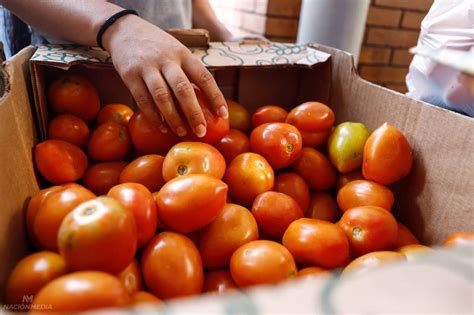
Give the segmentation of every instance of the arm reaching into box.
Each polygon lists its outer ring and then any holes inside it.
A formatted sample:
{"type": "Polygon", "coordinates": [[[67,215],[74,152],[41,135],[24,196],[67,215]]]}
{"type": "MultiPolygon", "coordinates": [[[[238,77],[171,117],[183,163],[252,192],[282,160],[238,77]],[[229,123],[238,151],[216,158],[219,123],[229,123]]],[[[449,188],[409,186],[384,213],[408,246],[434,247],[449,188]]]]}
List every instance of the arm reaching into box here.
{"type": "MultiPolygon", "coordinates": [[[[194,57],[186,47],[160,28],[135,15],[126,15],[121,17],[107,29],[103,35],[103,45],[112,57],[115,68],[132,94],[138,106],[150,120],[165,127],[165,121],[172,130],[180,136],[186,135],[187,130],[185,121],[181,117],[172,96],[174,94],[189,125],[197,136],[202,138],[206,133],[206,120],[193,90],[192,83],[196,84],[204,93],[215,111],[221,116],[227,118],[228,114],[226,102],[213,77],[198,59],[194,57]]],[[[0,0],[0,3],[41,33],[88,46],[96,46],[96,37],[101,27],[108,18],[124,9],[107,1],[85,0],[55,1],[0,0]]],[[[212,25],[212,17],[206,9],[200,10],[198,16],[207,17],[207,25],[212,25]]],[[[229,35],[222,32],[220,36],[229,35]]]]}

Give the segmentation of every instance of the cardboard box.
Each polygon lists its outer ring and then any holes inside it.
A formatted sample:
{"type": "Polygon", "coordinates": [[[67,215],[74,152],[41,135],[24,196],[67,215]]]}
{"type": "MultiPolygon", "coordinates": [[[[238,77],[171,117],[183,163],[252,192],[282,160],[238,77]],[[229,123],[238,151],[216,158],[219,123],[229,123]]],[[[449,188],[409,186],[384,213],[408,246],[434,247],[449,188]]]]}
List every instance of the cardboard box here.
{"type": "MultiPolygon", "coordinates": [[[[362,121],[372,130],[388,121],[406,134],[414,152],[414,167],[409,176],[392,187],[396,193],[395,215],[410,227],[423,242],[430,245],[440,244],[450,233],[458,231],[474,232],[474,119],[414,100],[361,79],[356,72],[352,58],[349,54],[332,48],[316,45],[304,46],[277,44],[242,45],[225,43],[211,43],[210,47],[191,49],[211,70],[226,97],[237,100],[252,110],[264,104],[275,104],[288,108],[309,100],[318,100],[330,105],[335,112],[337,121],[362,121]]],[[[51,46],[37,49],[29,47],[2,65],[5,90],[0,102],[0,197],[2,205],[0,224],[0,293],[2,297],[6,278],[13,265],[28,252],[24,222],[24,206],[28,199],[39,187],[32,161],[32,148],[38,140],[45,137],[48,114],[44,90],[51,80],[66,70],[83,73],[97,86],[102,102],[132,102],[131,96],[113,68],[107,55],[100,50],[51,46]]],[[[365,311],[371,309],[361,302],[364,298],[356,299],[362,293],[353,287],[352,303],[322,305],[328,287],[334,287],[334,282],[328,279],[317,284],[293,282],[275,288],[261,288],[249,294],[241,293],[217,300],[211,296],[203,299],[179,302],[177,310],[197,310],[208,313],[225,311],[258,313],[262,311],[293,312],[328,312],[344,309],[351,305],[359,307],[351,310],[365,311]]],[[[472,249],[459,253],[458,258],[464,269],[471,267],[470,286],[465,277],[455,283],[446,267],[431,270],[440,276],[434,277],[419,265],[410,265],[411,271],[396,269],[405,282],[395,282],[401,290],[421,284],[413,280],[423,275],[426,282],[430,280],[432,289],[442,280],[450,283],[441,291],[433,289],[427,293],[444,292],[449,295],[461,291],[446,306],[448,310],[465,310],[469,303],[469,287],[472,299],[472,249]]],[[[354,280],[356,285],[364,285],[382,296],[394,290],[390,285],[383,290],[376,290],[387,276],[386,267],[372,276],[354,280]]],[[[374,311],[386,299],[376,300],[374,311]]],[[[392,311],[397,310],[400,304],[392,303],[392,311]]],[[[340,302],[348,292],[334,299],[340,302]]]]}

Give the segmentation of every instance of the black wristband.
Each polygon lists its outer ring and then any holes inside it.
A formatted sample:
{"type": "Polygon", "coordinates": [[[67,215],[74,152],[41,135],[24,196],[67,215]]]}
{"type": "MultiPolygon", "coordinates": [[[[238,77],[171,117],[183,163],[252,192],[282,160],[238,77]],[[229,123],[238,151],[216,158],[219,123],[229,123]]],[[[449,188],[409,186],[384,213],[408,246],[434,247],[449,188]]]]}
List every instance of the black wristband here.
{"type": "Polygon", "coordinates": [[[99,47],[105,50],[105,49],[102,43],[102,38],[106,30],[114,23],[120,18],[126,15],[132,14],[138,16],[138,13],[134,10],[129,9],[125,9],[116,13],[106,20],[99,30],[97,34],[96,40],[99,47]]]}

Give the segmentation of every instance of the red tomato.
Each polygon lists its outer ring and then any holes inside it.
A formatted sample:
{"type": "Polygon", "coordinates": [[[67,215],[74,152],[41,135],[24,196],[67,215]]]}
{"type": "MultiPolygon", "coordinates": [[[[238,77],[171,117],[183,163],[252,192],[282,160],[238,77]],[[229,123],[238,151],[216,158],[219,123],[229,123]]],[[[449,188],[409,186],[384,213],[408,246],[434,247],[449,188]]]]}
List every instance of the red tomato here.
{"type": "Polygon", "coordinates": [[[127,162],[121,161],[115,162],[104,162],[95,164],[90,166],[86,171],[82,179],[82,182],[84,186],[94,192],[95,194],[100,195],[106,194],[111,188],[119,183],[119,177],[123,169],[127,166],[127,162]]]}
{"type": "Polygon", "coordinates": [[[133,294],[139,291],[143,290],[143,285],[142,276],[141,272],[140,265],[136,259],[133,259],[131,263],[123,270],[117,275],[118,278],[125,288],[129,294],[133,294]]]}
{"type": "Polygon", "coordinates": [[[286,122],[295,126],[299,130],[303,132],[325,132],[330,131],[334,123],[335,119],[334,112],[326,105],[322,103],[316,102],[306,102],[292,109],[289,113],[287,117],[286,122]]]}
{"type": "Polygon", "coordinates": [[[297,277],[300,278],[314,278],[319,277],[329,272],[327,271],[329,270],[322,268],[312,266],[314,267],[307,267],[302,269],[298,271],[297,277]]]}
{"type": "Polygon", "coordinates": [[[38,170],[45,179],[54,184],[62,184],[75,181],[81,178],[88,164],[87,158],[83,151],[77,147],[67,142],[60,140],[46,140],[37,145],[36,145],[34,154],[35,158],[35,163],[38,170]]]}
{"type": "Polygon", "coordinates": [[[240,154],[250,151],[250,142],[248,138],[245,134],[240,131],[236,129],[230,129],[228,134],[215,143],[214,146],[223,156],[228,164],[234,159],[234,158],[240,154]]]}
{"type": "Polygon", "coordinates": [[[126,183],[117,185],[111,188],[107,195],[117,200],[126,208],[133,213],[137,229],[137,245],[139,249],[148,243],[155,234],[158,224],[157,207],[154,199],[150,191],[143,185],[135,183],[126,183]]]}
{"type": "Polygon", "coordinates": [[[375,251],[377,252],[372,252],[359,257],[346,266],[343,271],[343,275],[352,274],[361,274],[378,267],[383,264],[404,261],[406,260],[405,255],[397,252],[389,251],[375,251]]]}
{"type": "Polygon", "coordinates": [[[260,125],[252,131],[250,138],[250,145],[253,152],[260,154],[265,157],[270,164],[275,169],[281,169],[286,167],[293,163],[300,155],[302,147],[302,139],[300,133],[295,127],[285,123],[270,123],[268,124],[260,125]]]}
{"type": "Polygon", "coordinates": [[[166,183],[162,176],[162,173],[164,157],[159,155],[151,154],[149,155],[145,155],[138,158],[129,163],[123,170],[120,175],[119,182],[122,183],[132,182],[141,184],[148,188],[152,192],[159,191],[161,187],[166,183]]]}
{"type": "Polygon", "coordinates": [[[239,287],[243,287],[261,284],[274,284],[295,276],[297,272],[295,262],[291,254],[285,247],[278,243],[272,241],[262,240],[256,240],[243,245],[235,251],[231,258],[230,265],[230,271],[233,279],[239,287]]]}
{"type": "Polygon", "coordinates": [[[129,121],[128,127],[133,145],[139,154],[156,154],[165,155],[169,149],[179,142],[181,139],[172,132],[162,133],[157,125],[154,125],[148,121],[141,111],[136,111],[129,121]]]}
{"type": "Polygon", "coordinates": [[[398,249],[397,251],[402,254],[406,257],[407,261],[413,261],[433,252],[433,249],[427,246],[419,244],[413,244],[409,245],[406,245],[398,249]]]}
{"type": "Polygon", "coordinates": [[[361,206],[377,206],[389,211],[390,211],[394,202],[394,196],[391,190],[388,188],[375,182],[367,180],[356,180],[348,183],[338,191],[337,200],[339,207],[343,212],[351,208],[361,206]]]}
{"type": "Polygon", "coordinates": [[[311,194],[307,214],[306,216],[310,218],[328,221],[334,223],[336,222],[339,216],[339,211],[335,199],[329,194],[325,192],[316,192],[311,194]]]}
{"type": "Polygon", "coordinates": [[[86,123],[80,118],[73,115],[67,114],[63,114],[55,117],[50,123],[48,127],[48,138],[53,139],[62,140],[82,148],[86,147],[88,141],[89,135],[89,129],[86,123]]]}
{"type": "Polygon", "coordinates": [[[331,129],[330,129],[326,131],[316,132],[300,131],[302,138],[302,140],[303,146],[308,147],[316,148],[320,147],[326,143],[331,133],[331,129]]]}
{"type": "Polygon", "coordinates": [[[229,124],[231,128],[245,132],[250,128],[251,123],[251,119],[250,114],[246,108],[240,104],[234,101],[228,99],[226,100],[227,104],[229,113],[229,124]]]}
{"type": "Polygon", "coordinates": [[[91,158],[97,161],[107,161],[120,160],[126,157],[130,150],[131,144],[127,129],[125,126],[115,122],[109,122],[98,126],[96,130],[94,130],[90,138],[88,146],[88,153],[91,158]]]}
{"type": "Polygon", "coordinates": [[[373,251],[380,251],[389,249],[394,245],[397,239],[398,230],[396,221],[392,214],[383,208],[372,206],[363,206],[350,209],[344,212],[338,224],[344,231],[349,240],[351,253],[355,257],[360,256],[373,251]]]}
{"type": "Polygon", "coordinates": [[[38,209],[33,221],[33,228],[34,238],[42,247],[52,251],[57,251],[57,236],[61,223],[66,215],[72,211],[75,207],[84,202],[95,198],[95,195],[87,189],[77,184],[70,184],[52,192],[46,196],[38,209]]]}
{"type": "Polygon", "coordinates": [[[395,243],[394,248],[400,248],[407,245],[415,244],[419,244],[418,240],[414,235],[406,226],[399,222],[397,222],[398,230],[397,239],[395,243]]]}
{"type": "Polygon", "coordinates": [[[36,295],[40,290],[41,288],[54,279],[66,274],[67,270],[66,264],[64,260],[59,254],[46,251],[41,251],[25,257],[17,263],[8,278],[6,285],[6,291],[5,300],[6,304],[11,304],[22,305],[22,310],[28,310],[27,306],[32,302],[24,299],[25,296],[31,297],[36,295]]]}
{"type": "Polygon", "coordinates": [[[302,153],[292,166],[298,174],[306,181],[310,189],[315,190],[324,190],[334,186],[336,179],[336,173],[334,168],[328,158],[320,152],[312,148],[306,148],[308,147],[302,149],[302,153]]]}
{"type": "Polygon", "coordinates": [[[307,210],[309,203],[310,196],[309,189],[306,183],[302,177],[295,173],[289,172],[287,173],[283,173],[277,176],[275,180],[274,190],[281,193],[285,194],[293,198],[298,204],[303,212],[307,210]]]}
{"type": "Polygon", "coordinates": [[[132,305],[136,305],[145,303],[149,304],[150,303],[157,305],[162,305],[163,303],[161,300],[154,295],[148,292],[144,291],[140,291],[133,293],[131,296],[132,301],[132,305]]]}
{"type": "Polygon", "coordinates": [[[364,147],[363,158],[363,174],[366,179],[374,181],[384,185],[388,185],[408,175],[411,169],[413,162],[412,152],[408,141],[402,132],[389,124],[385,123],[371,134],[364,147]]]}
{"type": "Polygon", "coordinates": [[[291,223],[284,234],[282,243],[291,253],[297,262],[303,264],[313,266],[317,266],[330,269],[342,266],[349,261],[349,243],[343,230],[335,224],[326,221],[306,218],[302,218],[291,223]]]}
{"type": "Polygon", "coordinates": [[[128,106],[124,104],[116,103],[112,103],[114,104],[109,104],[103,107],[99,112],[97,118],[97,125],[101,125],[108,122],[115,122],[127,126],[130,119],[134,113],[132,109],[128,106]]]}
{"type": "Polygon", "coordinates": [[[215,270],[217,271],[212,271],[206,274],[204,280],[204,292],[214,292],[220,294],[236,288],[237,287],[228,270],[215,270]]]}
{"type": "Polygon", "coordinates": [[[199,234],[199,249],[204,267],[211,270],[222,268],[227,266],[233,253],[242,245],[251,241],[258,239],[259,234],[257,224],[251,212],[244,207],[234,204],[226,204],[220,214],[209,224],[202,229],[199,234]]]}
{"type": "Polygon", "coordinates": [[[271,237],[278,238],[282,237],[290,223],[305,216],[303,212],[296,201],[287,195],[278,192],[268,191],[257,196],[254,201],[251,211],[255,218],[260,229],[271,237]]]}
{"type": "Polygon", "coordinates": [[[226,184],[217,178],[203,174],[191,174],[175,178],[163,186],[156,196],[156,200],[158,207],[158,215],[166,227],[172,230],[182,233],[188,233],[201,228],[208,224],[217,217],[224,207],[228,188],[226,184]]]}
{"type": "Polygon", "coordinates": [[[252,116],[252,123],[253,129],[260,125],[267,123],[281,122],[285,122],[288,115],[287,111],[281,107],[272,105],[268,105],[260,107],[256,110],[252,116]]]}
{"type": "Polygon", "coordinates": [[[336,186],[337,190],[341,189],[343,186],[352,181],[359,180],[363,180],[364,178],[361,171],[360,170],[349,173],[343,174],[338,174],[337,177],[336,186]]]}
{"type": "Polygon", "coordinates": [[[163,164],[163,177],[166,182],[176,177],[191,174],[206,174],[221,179],[225,175],[226,164],[225,160],[221,153],[215,148],[207,143],[195,142],[181,142],[172,147],[165,157],[163,164]]]}
{"type": "Polygon", "coordinates": [[[202,265],[199,253],[193,242],[185,236],[174,232],[163,232],[154,237],[143,252],[142,261],[142,269],[145,282],[148,289],[154,294],[160,298],[167,299],[190,295],[198,294],[202,292],[204,278],[202,265]]]}
{"type": "Polygon", "coordinates": [[[65,259],[69,268],[73,270],[98,270],[116,274],[121,271],[131,263],[135,254],[137,245],[137,234],[135,221],[132,213],[126,209],[117,201],[108,197],[98,197],[98,198],[82,203],[66,216],[62,222],[58,234],[58,245],[60,253],[65,259]]]}
{"type": "Polygon", "coordinates": [[[224,180],[229,186],[229,193],[231,198],[236,202],[245,206],[251,206],[256,196],[263,192],[272,190],[274,185],[274,174],[273,170],[264,157],[255,153],[244,153],[236,157],[230,164],[227,169],[224,180]]]}
{"type": "Polygon", "coordinates": [[[32,309],[36,312],[51,312],[69,314],[84,311],[110,307],[121,307],[129,304],[130,298],[127,291],[116,277],[107,273],[96,271],[84,271],[82,272],[76,272],[62,276],[48,283],[36,296],[33,301],[32,309]]]}
{"type": "Polygon", "coordinates": [[[461,246],[465,245],[470,244],[473,242],[474,238],[474,233],[453,233],[448,237],[444,243],[445,248],[446,247],[453,246],[461,246]]]}

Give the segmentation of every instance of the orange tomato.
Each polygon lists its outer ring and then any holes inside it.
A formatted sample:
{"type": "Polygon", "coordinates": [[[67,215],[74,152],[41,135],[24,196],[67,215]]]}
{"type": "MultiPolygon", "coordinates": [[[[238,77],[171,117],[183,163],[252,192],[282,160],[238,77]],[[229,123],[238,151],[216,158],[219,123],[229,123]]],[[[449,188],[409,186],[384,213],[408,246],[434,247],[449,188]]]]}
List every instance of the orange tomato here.
{"type": "Polygon", "coordinates": [[[470,244],[473,242],[474,238],[474,233],[452,233],[446,240],[444,243],[445,248],[446,247],[453,246],[461,246],[465,245],[470,244]]]}
{"type": "Polygon", "coordinates": [[[163,305],[163,302],[158,298],[154,295],[148,292],[144,291],[137,291],[131,295],[132,303],[132,305],[136,305],[145,303],[149,304],[150,303],[157,305],[163,305]]]}
{"type": "Polygon", "coordinates": [[[130,119],[134,113],[132,109],[128,106],[124,104],[117,103],[113,103],[105,106],[99,111],[97,118],[97,125],[101,125],[108,122],[115,122],[127,126],[130,119]]]}
{"type": "Polygon", "coordinates": [[[34,153],[35,163],[38,170],[45,179],[54,184],[62,184],[75,181],[82,177],[87,167],[88,163],[87,157],[81,149],[67,142],[60,140],[46,140],[37,145],[36,145],[34,153]]]}
{"type": "Polygon", "coordinates": [[[285,247],[278,243],[272,241],[262,240],[257,240],[245,244],[235,251],[231,258],[230,265],[230,272],[234,281],[239,287],[243,287],[262,284],[274,284],[296,276],[297,270],[294,259],[289,251],[285,247]]]}
{"type": "Polygon", "coordinates": [[[227,266],[233,253],[242,245],[251,241],[258,239],[259,233],[257,223],[251,212],[244,207],[234,204],[226,204],[220,214],[209,224],[202,229],[199,234],[199,249],[204,267],[209,270],[214,270],[227,266]]]}
{"type": "Polygon", "coordinates": [[[418,240],[415,236],[406,226],[399,222],[397,222],[398,229],[398,233],[396,242],[395,243],[394,248],[399,248],[408,245],[415,244],[419,244],[418,240]]]}
{"type": "Polygon", "coordinates": [[[306,183],[302,177],[295,173],[291,172],[282,173],[276,177],[275,181],[274,190],[281,193],[285,194],[293,198],[298,204],[303,212],[307,210],[309,203],[310,196],[309,189],[306,183]]]}
{"type": "Polygon", "coordinates": [[[343,230],[335,224],[326,221],[306,218],[302,218],[291,223],[288,227],[283,236],[282,243],[291,253],[298,263],[313,266],[317,266],[330,269],[342,266],[349,260],[349,243],[343,230]]]}
{"type": "Polygon", "coordinates": [[[390,212],[382,208],[373,206],[363,206],[350,209],[344,212],[338,224],[344,231],[349,240],[351,253],[355,257],[360,256],[373,251],[382,251],[391,248],[395,243],[397,239],[398,229],[396,220],[390,212]]]}
{"type": "Polygon", "coordinates": [[[252,116],[252,123],[253,129],[260,125],[267,123],[280,122],[285,122],[288,115],[287,111],[281,107],[272,105],[267,105],[258,108],[252,116]]]}
{"type": "Polygon", "coordinates": [[[334,168],[326,156],[320,152],[312,148],[304,147],[298,159],[294,162],[293,167],[296,172],[305,180],[310,189],[315,190],[324,190],[334,186],[336,179],[336,173],[334,168]],[[315,174],[319,174],[316,177],[315,174]]]}
{"type": "Polygon", "coordinates": [[[82,181],[83,185],[98,195],[102,195],[107,193],[111,188],[119,183],[119,177],[123,169],[127,166],[127,162],[121,161],[114,162],[104,162],[91,165],[85,172],[82,181]]]}
{"type": "Polygon", "coordinates": [[[143,289],[143,285],[142,276],[141,272],[140,265],[136,259],[133,259],[131,263],[117,275],[118,278],[129,294],[133,294],[143,289]]]}
{"type": "Polygon", "coordinates": [[[374,181],[384,185],[388,185],[408,175],[411,169],[413,162],[412,152],[408,141],[402,132],[389,124],[385,123],[370,135],[364,147],[363,158],[363,174],[366,179],[374,181]]]}
{"type": "Polygon", "coordinates": [[[148,289],[154,294],[160,298],[165,299],[173,298],[201,293],[204,279],[203,270],[200,255],[195,245],[190,239],[183,235],[172,232],[163,232],[154,237],[143,252],[142,261],[142,269],[145,283],[148,289]]]}
{"type": "Polygon", "coordinates": [[[411,245],[406,245],[398,249],[397,251],[402,254],[406,256],[407,261],[411,261],[416,260],[425,255],[431,253],[429,252],[433,252],[433,249],[427,246],[419,244],[409,244],[411,245]]]}
{"type": "Polygon", "coordinates": [[[323,268],[312,266],[314,267],[307,267],[302,269],[298,271],[297,276],[297,278],[314,278],[319,277],[322,275],[323,275],[328,272],[328,270],[323,268]]]}
{"type": "Polygon", "coordinates": [[[93,85],[84,77],[77,75],[68,74],[63,76],[52,82],[48,89],[47,93],[48,103],[56,114],[61,114],[65,113],[77,116],[88,122],[92,121],[100,110],[100,102],[98,94],[93,85]]]}
{"type": "Polygon", "coordinates": [[[337,175],[336,186],[337,190],[341,189],[343,186],[352,181],[357,180],[363,180],[364,178],[360,169],[356,171],[344,174],[339,174],[337,175]]]}
{"type": "Polygon", "coordinates": [[[68,114],[65,114],[54,117],[49,124],[48,129],[48,138],[53,139],[62,140],[77,146],[77,147],[84,148],[87,144],[89,136],[89,129],[86,123],[80,118],[73,115],[68,114]]]}
{"type": "Polygon", "coordinates": [[[308,147],[316,148],[320,147],[326,143],[331,133],[331,129],[325,131],[318,132],[314,132],[300,131],[302,138],[302,140],[303,146],[308,147]]]}
{"type": "Polygon", "coordinates": [[[390,211],[394,202],[394,196],[391,190],[388,188],[375,182],[367,180],[356,180],[348,183],[339,190],[337,196],[337,202],[340,208],[343,212],[351,208],[361,206],[377,206],[389,211],[390,211]]]}
{"type": "Polygon", "coordinates": [[[162,176],[162,173],[164,157],[159,155],[151,154],[149,155],[145,155],[138,158],[129,163],[122,171],[119,178],[119,182],[122,183],[132,182],[141,184],[148,188],[152,192],[159,191],[161,187],[166,183],[162,176]]]}
{"type": "Polygon", "coordinates": [[[405,255],[397,252],[391,251],[374,251],[366,254],[355,259],[345,267],[342,274],[344,275],[353,274],[361,274],[387,263],[391,263],[396,262],[405,261],[406,259],[405,255]]]}
{"type": "Polygon", "coordinates": [[[250,151],[250,142],[247,136],[242,132],[236,129],[230,129],[228,134],[215,143],[214,146],[223,156],[228,164],[234,159],[234,158],[240,154],[250,151]]]}
{"type": "Polygon", "coordinates": [[[62,276],[50,282],[40,290],[33,301],[32,309],[36,312],[51,312],[69,314],[83,311],[92,310],[109,307],[121,307],[129,304],[130,300],[129,294],[120,282],[116,277],[107,273],[96,271],[84,271],[82,272],[76,272],[62,276]]]}
{"type": "Polygon", "coordinates": [[[286,122],[295,126],[299,130],[303,132],[325,132],[330,131],[334,123],[335,119],[334,112],[326,105],[322,103],[318,102],[305,102],[291,110],[286,118],[286,122]]]}
{"type": "Polygon", "coordinates": [[[329,193],[325,192],[316,192],[311,194],[308,209],[306,216],[310,218],[316,219],[323,220],[335,223],[339,216],[339,211],[335,200],[329,193]]]}
{"type": "Polygon", "coordinates": [[[240,104],[234,101],[228,99],[226,100],[227,104],[229,113],[229,120],[230,128],[236,129],[245,132],[250,128],[251,123],[251,119],[250,114],[246,108],[240,104]]]}
{"type": "Polygon", "coordinates": [[[230,272],[227,270],[218,270],[209,272],[205,275],[204,282],[204,287],[203,292],[214,292],[220,294],[236,288],[238,288],[231,276],[230,272]]]}
{"type": "Polygon", "coordinates": [[[99,197],[92,200],[82,203],[66,216],[62,222],[58,234],[58,243],[59,251],[66,261],[68,266],[72,270],[97,270],[117,274],[131,263],[135,254],[137,245],[137,232],[133,214],[122,206],[118,201],[108,197],[99,197]]]}
{"type": "Polygon", "coordinates": [[[126,127],[116,122],[109,122],[98,126],[91,135],[88,146],[88,153],[91,158],[97,161],[107,161],[120,160],[126,157],[130,150],[131,144],[128,132],[126,127]]]}

